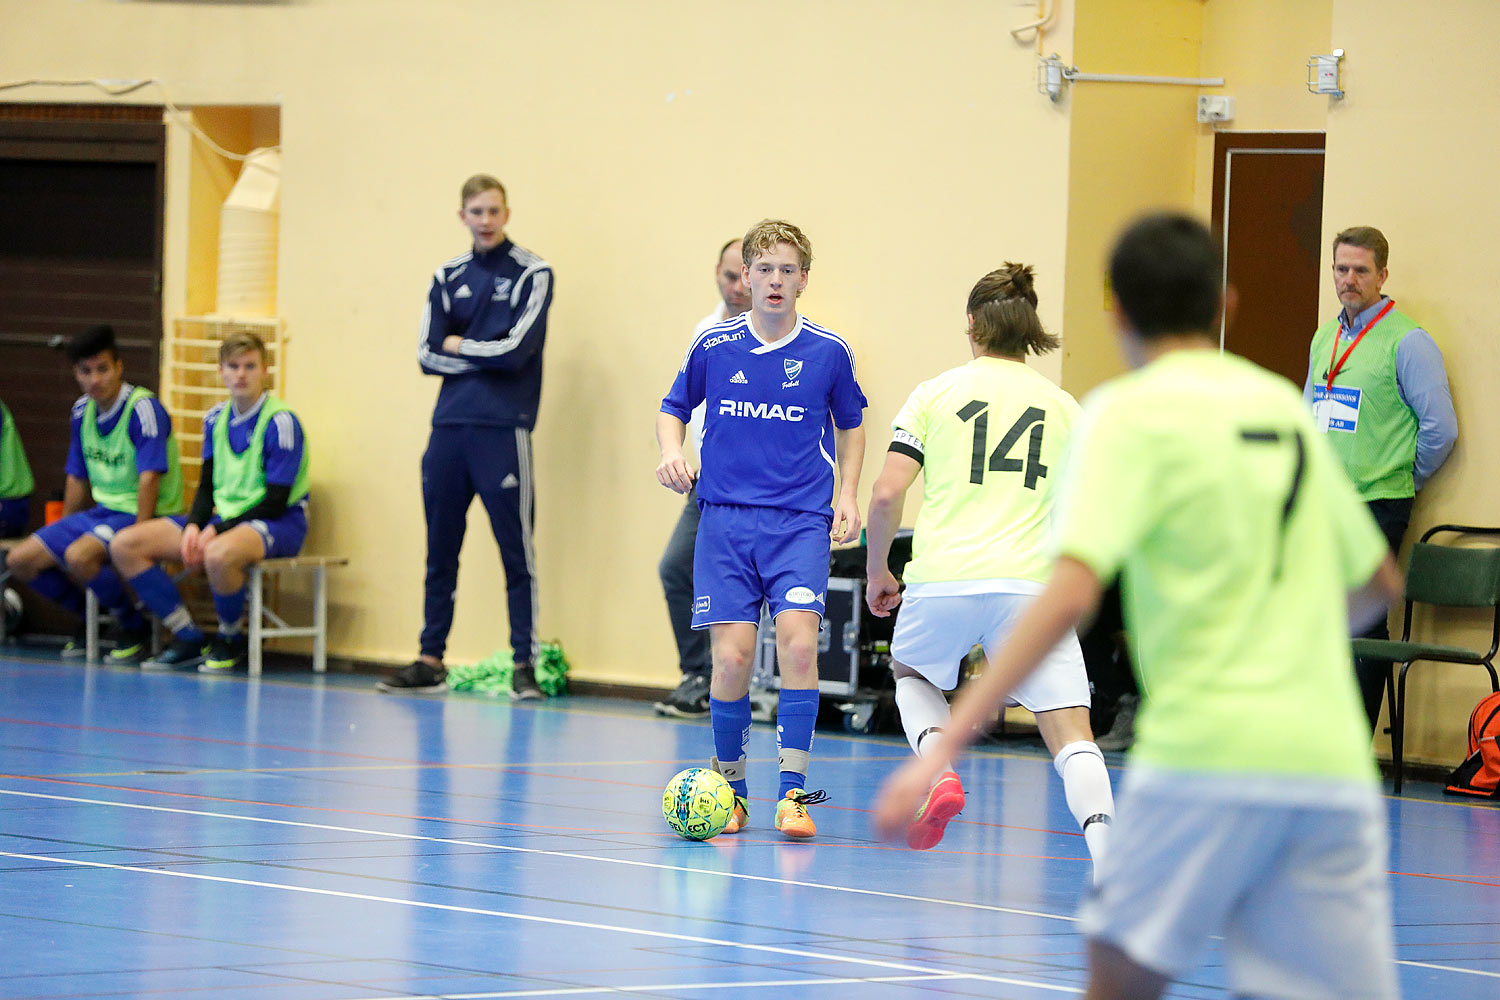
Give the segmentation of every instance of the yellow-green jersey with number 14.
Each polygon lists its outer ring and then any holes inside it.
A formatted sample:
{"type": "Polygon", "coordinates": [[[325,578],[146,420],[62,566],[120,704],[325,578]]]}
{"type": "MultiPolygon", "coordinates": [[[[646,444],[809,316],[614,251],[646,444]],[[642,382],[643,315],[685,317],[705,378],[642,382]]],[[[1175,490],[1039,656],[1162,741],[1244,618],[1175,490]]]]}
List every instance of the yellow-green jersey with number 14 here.
{"type": "Polygon", "coordinates": [[[1121,573],[1125,620],[1144,694],[1131,763],[1192,772],[1229,772],[1375,782],[1369,735],[1353,678],[1345,594],[1369,581],[1387,551],[1383,537],[1291,383],[1235,356],[1203,349],[1173,351],[1101,388],[1088,398],[1066,469],[1056,514],[1058,552],[1086,564],[1104,582],[1121,573]]]}
{"type": "Polygon", "coordinates": [[[1072,396],[1023,363],[983,356],[918,385],[894,420],[891,450],[911,456],[923,465],[923,504],[915,522],[912,558],[903,576],[912,595],[939,596],[999,592],[1038,592],[1051,575],[1047,528],[1066,445],[1080,411],[1072,396]]]}

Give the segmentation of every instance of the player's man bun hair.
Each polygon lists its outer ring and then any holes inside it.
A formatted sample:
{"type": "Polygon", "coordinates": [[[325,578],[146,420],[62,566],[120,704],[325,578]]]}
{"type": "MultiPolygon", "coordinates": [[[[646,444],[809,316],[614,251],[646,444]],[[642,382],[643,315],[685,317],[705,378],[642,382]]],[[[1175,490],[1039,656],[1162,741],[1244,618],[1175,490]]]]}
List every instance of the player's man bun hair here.
{"type": "Polygon", "coordinates": [[[1028,353],[1039,355],[1060,347],[1060,339],[1046,332],[1036,311],[1038,301],[1034,286],[1034,269],[1028,264],[1006,262],[1002,267],[987,274],[976,283],[968,298],[967,312],[971,320],[969,333],[984,352],[992,355],[1023,356],[1028,353]]]}

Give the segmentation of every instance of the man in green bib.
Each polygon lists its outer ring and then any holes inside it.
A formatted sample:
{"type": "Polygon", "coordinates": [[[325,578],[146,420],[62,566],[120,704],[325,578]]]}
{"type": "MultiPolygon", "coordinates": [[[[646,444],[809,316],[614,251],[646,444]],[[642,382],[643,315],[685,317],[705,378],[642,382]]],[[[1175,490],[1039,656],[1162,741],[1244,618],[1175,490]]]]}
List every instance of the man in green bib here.
{"type": "Polygon", "coordinates": [[[1080,919],[1089,941],[1090,1000],[1150,1000],[1191,969],[1216,936],[1233,996],[1395,1000],[1397,993],[1388,884],[1385,811],[1350,668],[1349,627],[1378,617],[1400,593],[1400,577],[1378,528],[1292,387],[1254,364],[1219,350],[1221,264],[1216,239],[1196,219],[1170,214],[1150,216],[1130,226],[1115,245],[1109,269],[1119,341],[1135,370],[1098,388],[1086,401],[1065,461],[1053,523],[1056,562],[1050,582],[953,706],[952,721],[931,754],[908,763],[886,783],[876,807],[876,823],[887,835],[903,830],[941,768],[1000,703],[1096,605],[1106,582],[1119,576],[1134,664],[1144,696],[1107,851],[1080,919]]]}
{"type": "Polygon", "coordinates": [[[265,559],[296,556],[307,534],[308,453],[301,425],[287,405],[266,390],[266,347],[254,334],[244,333],[229,335],[219,348],[219,370],[231,398],[210,410],[204,420],[201,478],[190,514],[156,519],[119,533],[110,552],[142,601],[173,631],[174,641],[162,654],[142,664],[143,669],[174,670],[197,668],[200,672],[217,673],[244,669],[248,654],[243,622],[248,569],[265,559]],[[158,564],[163,561],[181,562],[188,570],[201,570],[208,577],[219,625],[212,645],[195,625],[170,576],[158,564]]]}
{"type": "MultiPolygon", "coordinates": [[[[1316,426],[1327,438],[1395,553],[1409,524],[1415,495],[1446,460],[1456,440],[1458,429],[1442,355],[1433,338],[1380,291],[1387,278],[1388,242],[1377,228],[1361,226],[1339,232],[1332,241],[1334,284],[1343,309],[1319,328],[1312,339],[1304,399],[1313,409],[1316,426]]],[[[1360,659],[1355,664],[1366,716],[1372,729],[1376,726],[1391,662],[1360,659]]],[[[1372,638],[1389,638],[1384,618],[1366,634],[1372,638]]]]}
{"type": "Polygon", "coordinates": [[[34,487],[34,478],[12,415],[4,403],[0,400],[0,538],[14,538],[23,535],[30,519],[30,496],[34,487]]]}
{"type": "MultiPolygon", "coordinates": [[[[65,349],[83,394],[74,404],[64,492],[64,516],[25,539],[10,554],[7,562],[16,577],[42,596],[80,614],[84,605],[81,587],[87,586],[97,597],[101,607],[115,615],[120,632],[110,660],[132,664],[149,643],[150,631],[128,597],[117,572],[110,566],[108,546],[118,532],[134,524],[181,510],[182,486],[177,444],[168,414],[153,392],[124,382],[124,368],[111,326],[94,326],[72,338],[65,349]]],[[[70,643],[63,655],[82,655],[82,644],[70,643]]]]}

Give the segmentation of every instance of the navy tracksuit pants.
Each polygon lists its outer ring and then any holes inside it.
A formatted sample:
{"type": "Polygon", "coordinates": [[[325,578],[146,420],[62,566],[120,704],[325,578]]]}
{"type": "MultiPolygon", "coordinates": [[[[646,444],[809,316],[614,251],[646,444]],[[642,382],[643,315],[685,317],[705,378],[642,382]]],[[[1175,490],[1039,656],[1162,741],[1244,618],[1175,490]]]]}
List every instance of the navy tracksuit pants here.
{"type": "Polygon", "coordinates": [[[524,428],[469,425],[434,425],[422,463],[422,488],[427,527],[427,556],[424,615],[420,652],[442,659],[452,622],[460,552],[465,534],[467,513],[476,493],[487,510],[505,573],[511,645],[516,663],[534,664],[537,658],[535,561],[533,547],[534,497],[530,431],[524,428]]]}

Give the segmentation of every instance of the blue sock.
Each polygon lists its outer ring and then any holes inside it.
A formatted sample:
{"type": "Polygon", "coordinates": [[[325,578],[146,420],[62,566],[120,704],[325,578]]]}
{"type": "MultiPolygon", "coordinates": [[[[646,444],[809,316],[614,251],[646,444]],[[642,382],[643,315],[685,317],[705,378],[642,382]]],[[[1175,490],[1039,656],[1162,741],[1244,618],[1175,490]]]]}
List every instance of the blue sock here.
{"type": "Polygon", "coordinates": [[[779,693],[777,715],[778,754],[781,768],[778,798],[783,798],[790,789],[804,789],[819,704],[819,692],[815,689],[783,689],[779,693]]]}
{"type": "Polygon", "coordinates": [[[124,584],[119,575],[110,565],[103,566],[94,579],[89,582],[88,588],[94,592],[102,609],[115,615],[122,630],[129,631],[136,631],[144,625],[140,615],[135,610],[124,588],[124,584]]]}
{"type": "Polygon", "coordinates": [[[245,610],[247,591],[243,588],[229,595],[213,594],[213,599],[219,622],[219,634],[225,638],[237,638],[241,630],[240,623],[245,610]]]}
{"type": "Polygon", "coordinates": [[[203,633],[195,627],[171,577],[157,565],[130,579],[130,584],[142,601],[172,632],[177,639],[195,641],[203,640],[203,633]]]}
{"type": "Polygon", "coordinates": [[[751,720],[751,709],[748,695],[729,702],[710,697],[710,710],[716,756],[736,795],[748,798],[748,787],[745,775],[745,752],[749,739],[751,720]]]}
{"type": "Polygon", "coordinates": [[[50,568],[41,572],[28,586],[39,595],[77,614],[82,614],[84,609],[84,601],[82,592],[62,570],[57,568],[50,568]]]}

